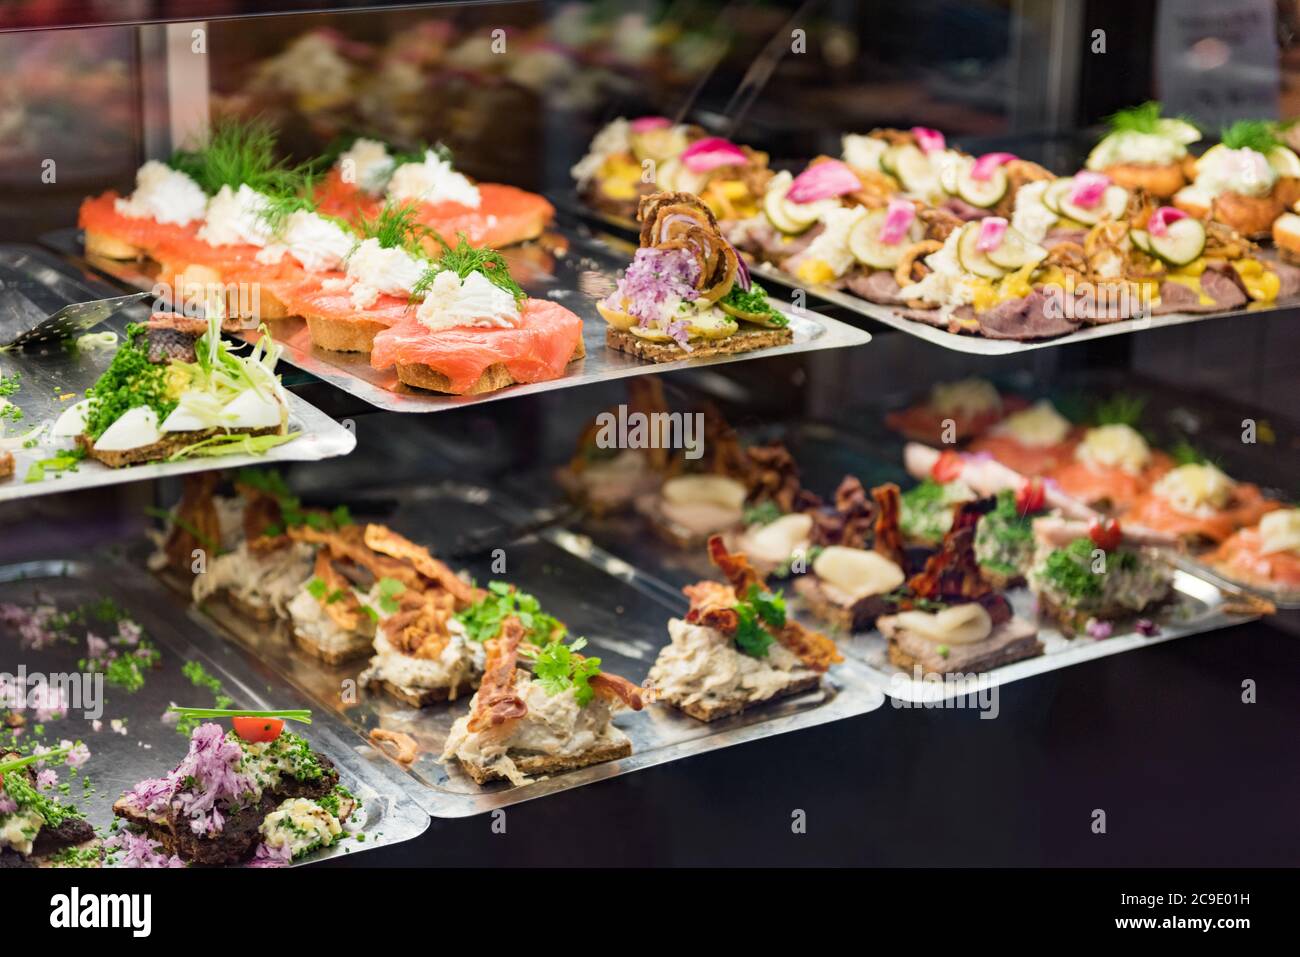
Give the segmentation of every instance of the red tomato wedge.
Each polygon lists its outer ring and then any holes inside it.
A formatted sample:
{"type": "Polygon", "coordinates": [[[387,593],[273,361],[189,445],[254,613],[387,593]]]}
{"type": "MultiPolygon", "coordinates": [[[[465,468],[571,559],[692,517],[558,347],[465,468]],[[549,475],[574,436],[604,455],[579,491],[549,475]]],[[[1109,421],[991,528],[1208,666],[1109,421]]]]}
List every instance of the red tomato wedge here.
{"type": "Polygon", "coordinates": [[[1034,477],[1025,479],[1016,491],[1015,502],[1018,511],[1023,517],[1042,510],[1046,507],[1046,491],[1043,479],[1034,477]]]}
{"type": "Polygon", "coordinates": [[[231,719],[233,727],[237,735],[243,740],[250,742],[267,742],[275,740],[283,731],[285,724],[284,720],[277,718],[246,716],[236,716],[231,719]]]}
{"type": "Polygon", "coordinates": [[[931,478],[938,483],[945,484],[957,480],[963,472],[963,461],[960,454],[951,450],[943,450],[931,468],[931,478]]]}
{"type": "Polygon", "coordinates": [[[1119,547],[1123,541],[1123,533],[1119,522],[1113,519],[1095,519],[1089,524],[1088,535],[1094,545],[1105,551],[1111,551],[1119,547]]]}
{"type": "Polygon", "coordinates": [[[1249,483],[1238,483],[1233,490],[1234,501],[1228,508],[1208,516],[1189,515],[1176,510],[1165,500],[1149,492],[1140,497],[1126,516],[1126,522],[1175,536],[1200,538],[1216,543],[1224,541],[1237,529],[1254,524],[1267,512],[1283,507],[1282,503],[1265,498],[1257,486],[1249,483]]]}
{"type": "Polygon", "coordinates": [[[545,300],[528,299],[522,311],[522,325],[517,328],[492,328],[460,327],[431,332],[417,321],[413,309],[399,322],[375,336],[371,358],[372,365],[379,370],[397,364],[422,364],[449,378],[449,392],[463,393],[472,386],[489,366],[502,363],[517,382],[535,382],[558,378],[572,357],[582,337],[582,319],[556,303],[545,300]]]}

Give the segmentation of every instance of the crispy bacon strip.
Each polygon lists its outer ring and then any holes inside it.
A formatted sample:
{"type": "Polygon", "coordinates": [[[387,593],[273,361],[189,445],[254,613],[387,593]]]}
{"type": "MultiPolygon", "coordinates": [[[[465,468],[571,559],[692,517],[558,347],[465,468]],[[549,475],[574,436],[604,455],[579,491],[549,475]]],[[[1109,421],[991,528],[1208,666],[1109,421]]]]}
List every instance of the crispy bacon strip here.
{"type": "Polygon", "coordinates": [[[169,566],[178,573],[193,575],[194,549],[209,550],[220,543],[220,520],[213,500],[218,477],[217,473],[207,472],[184,477],[182,497],[176,508],[177,521],[173,522],[164,546],[169,566]]]}
{"type": "Polygon", "coordinates": [[[364,541],[366,546],[376,552],[408,563],[425,578],[429,579],[454,596],[460,605],[468,606],[482,599],[486,593],[464,581],[442,562],[432,557],[428,550],[414,543],[383,525],[369,524],[365,526],[364,541]]]}
{"type": "Polygon", "coordinates": [[[404,653],[413,657],[431,660],[438,658],[452,637],[447,624],[456,611],[453,595],[442,591],[417,592],[409,589],[398,596],[399,610],[384,620],[380,627],[388,641],[404,653]]]}
{"type": "Polygon", "coordinates": [[[291,539],[284,531],[274,535],[266,535],[266,529],[282,525],[283,517],[279,503],[275,498],[256,489],[241,487],[240,490],[245,499],[242,521],[244,536],[251,551],[263,554],[273,551],[288,544],[291,539]]]}
{"type": "Polygon", "coordinates": [[[504,621],[499,637],[488,641],[485,672],[477,693],[474,709],[467,726],[471,733],[500,727],[527,714],[527,705],[514,691],[519,646],[525,634],[522,623],[513,616],[504,621]]]}
{"type": "Polygon", "coordinates": [[[972,511],[960,507],[955,513],[953,529],[944,536],[939,551],[928,559],[923,570],[908,580],[907,587],[916,597],[943,600],[961,599],[976,600],[993,591],[992,587],[982,577],[975,557],[973,545],[975,530],[974,522],[965,518],[972,511]]]}
{"type": "Polygon", "coordinates": [[[640,688],[629,680],[620,676],[605,672],[598,672],[590,678],[590,684],[595,694],[606,700],[619,699],[630,709],[640,711],[643,707],[643,700],[640,688]]]}
{"type": "Polygon", "coordinates": [[[326,584],[327,594],[320,599],[320,603],[326,614],[338,627],[347,631],[356,631],[359,627],[362,611],[360,602],[352,589],[351,583],[335,568],[329,550],[323,549],[318,552],[315,560],[314,575],[326,584]],[[331,601],[328,596],[336,592],[342,592],[341,596],[331,601]]]}
{"type": "Polygon", "coordinates": [[[792,619],[787,619],[786,624],[773,636],[785,647],[796,655],[804,665],[818,672],[824,672],[833,664],[843,662],[844,658],[833,641],[822,633],[810,630],[792,619]]]}
{"type": "Polygon", "coordinates": [[[871,495],[876,505],[873,549],[899,566],[905,568],[905,553],[899,520],[901,498],[898,486],[891,482],[872,488],[871,495]]]}
{"type": "Polygon", "coordinates": [[[762,590],[766,588],[764,580],[752,566],[745,555],[739,552],[732,553],[728,551],[721,536],[715,534],[708,539],[708,552],[711,561],[723,574],[737,596],[745,595],[752,584],[762,590]]]}

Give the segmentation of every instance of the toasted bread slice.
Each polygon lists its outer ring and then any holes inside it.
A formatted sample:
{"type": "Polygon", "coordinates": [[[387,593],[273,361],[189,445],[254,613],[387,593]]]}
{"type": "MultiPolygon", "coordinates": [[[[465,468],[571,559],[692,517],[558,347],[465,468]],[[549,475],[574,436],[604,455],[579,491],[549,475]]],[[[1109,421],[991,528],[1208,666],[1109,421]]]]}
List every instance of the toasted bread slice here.
{"type": "Polygon", "coordinates": [[[316,640],[294,628],[292,632],[294,642],[300,649],[330,665],[336,665],[368,656],[373,652],[372,639],[359,635],[356,647],[340,649],[326,649],[316,640]]]}
{"type": "Polygon", "coordinates": [[[85,230],[84,237],[84,249],[87,256],[98,256],[104,258],[118,260],[138,260],[147,258],[148,254],[145,249],[105,233],[91,230],[85,230]]]}
{"type": "MultiPolygon", "coordinates": [[[[173,291],[180,290],[182,297],[192,297],[195,290],[206,290],[219,287],[225,290],[224,296],[226,315],[234,319],[256,322],[286,318],[289,314],[288,307],[262,282],[243,283],[238,272],[228,275],[212,266],[196,263],[163,262],[158,271],[158,278],[168,284],[173,291]]],[[[173,302],[173,308],[180,308],[181,304],[173,302]]],[[[185,305],[189,306],[192,300],[187,299],[185,305]]]]}
{"type": "Polygon", "coordinates": [[[742,326],[739,331],[722,339],[712,340],[701,340],[692,344],[691,352],[687,352],[674,342],[664,343],[641,339],[629,332],[608,327],[606,331],[606,342],[609,347],[654,362],[670,362],[679,360],[739,354],[765,348],[788,344],[793,341],[793,333],[789,328],[773,329],[742,326]]]}
{"type": "Polygon", "coordinates": [[[280,433],[280,429],[275,426],[256,429],[236,429],[226,430],[214,428],[205,430],[169,433],[157,442],[127,450],[110,451],[94,449],[92,439],[85,433],[76,436],[77,445],[84,450],[87,456],[111,468],[118,468],[133,465],[164,460],[181,449],[220,434],[234,434],[256,436],[280,433]]]}
{"type": "Polygon", "coordinates": [[[0,480],[12,478],[15,473],[15,460],[12,452],[6,451],[0,453],[0,480]]]}
{"type": "Polygon", "coordinates": [[[814,616],[827,623],[834,629],[847,633],[866,631],[874,625],[876,618],[888,611],[881,595],[866,596],[847,606],[835,601],[829,596],[818,578],[811,573],[795,579],[794,590],[803,599],[814,616]]]}
{"type": "MultiPolygon", "coordinates": [[[[455,394],[473,395],[496,391],[518,383],[503,363],[496,363],[487,367],[480,376],[468,389],[458,393],[452,393],[449,378],[425,364],[417,363],[396,363],[397,378],[405,385],[436,392],[455,394]]],[[[584,341],[580,338],[569,362],[585,358],[586,352],[584,341]]]]}
{"type": "Polygon", "coordinates": [[[744,711],[764,706],[778,700],[816,689],[821,683],[821,674],[792,674],[788,683],[773,695],[760,701],[748,701],[742,698],[716,702],[693,702],[689,704],[683,704],[673,701],[670,696],[659,699],[677,708],[691,717],[704,722],[710,722],[738,714],[744,711]]]}
{"type": "Polygon", "coordinates": [[[221,592],[221,596],[225,602],[241,616],[260,622],[270,622],[276,620],[278,616],[274,608],[269,605],[254,605],[240,598],[229,590],[221,592]]]}
{"type": "Polygon", "coordinates": [[[311,341],[314,346],[331,351],[368,353],[372,351],[374,336],[388,328],[388,324],[360,317],[338,318],[307,314],[304,318],[307,324],[311,341]]]}
{"type": "Polygon", "coordinates": [[[462,679],[456,686],[417,689],[407,688],[385,679],[371,679],[366,686],[373,690],[378,690],[396,700],[416,708],[425,708],[434,704],[457,699],[473,692],[476,683],[469,679],[462,679]]]}
{"type": "MultiPolygon", "coordinates": [[[[509,755],[519,771],[526,775],[545,775],[572,770],[627,757],[632,754],[631,741],[624,740],[594,747],[578,754],[570,755],[525,754],[509,755]]],[[[470,763],[458,758],[459,764],[477,784],[482,785],[505,777],[495,770],[470,763]]]]}
{"type": "Polygon", "coordinates": [[[1014,618],[994,629],[986,639],[978,642],[946,646],[904,633],[887,633],[889,661],[897,667],[911,673],[918,665],[925,674],[978,674],[1017,661],[1041,655],[1045,647],[1037,637],[1037,628],[1032,623],[1014,618]]]}

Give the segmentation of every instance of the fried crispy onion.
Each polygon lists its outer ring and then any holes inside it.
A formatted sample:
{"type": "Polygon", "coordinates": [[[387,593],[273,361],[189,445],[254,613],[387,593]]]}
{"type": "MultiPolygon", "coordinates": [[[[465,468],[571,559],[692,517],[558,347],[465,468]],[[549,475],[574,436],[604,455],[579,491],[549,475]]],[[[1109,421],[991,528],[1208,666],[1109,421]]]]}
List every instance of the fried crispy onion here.
{"type": "Polygon", "coordinates": [[[698,197],[686,192],[660,192],[641,198],[637,217],[641,223],[640,246],[667,250],[676,249],[685,252],[694,260],[698,268],[695,287],[704,301],[714,302],[726,295],[735,282],[739,266],[736,251],[722,235],[713,214],[698,197]]]}

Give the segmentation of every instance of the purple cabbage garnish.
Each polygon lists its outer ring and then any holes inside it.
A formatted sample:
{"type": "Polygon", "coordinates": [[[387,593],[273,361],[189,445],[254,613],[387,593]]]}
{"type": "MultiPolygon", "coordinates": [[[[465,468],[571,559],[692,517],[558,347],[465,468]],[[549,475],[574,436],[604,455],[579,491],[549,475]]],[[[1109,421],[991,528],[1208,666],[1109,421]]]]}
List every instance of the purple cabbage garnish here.
{"type": "Polygon", "coordinates": [[[1154,637],[1160,634],[1161,630],[1159,625],[1150,619],[1142,618],[1137,620],[1135,627],[1138,633],[1146,637],[1154,637]]]}
{"type": "Polygon", "coordinates": [[[692,302],[700,297],[695,285],[699,278],[699,266],[693,257],[684,250],[646,247],[637,250],[634,259],[618,282],[616,289],[606,300],[605,304],[611,308],[624,311],[637,318],[641,326],[652,324],[662,317],[665,308],[674,298],[692,302]]]}

